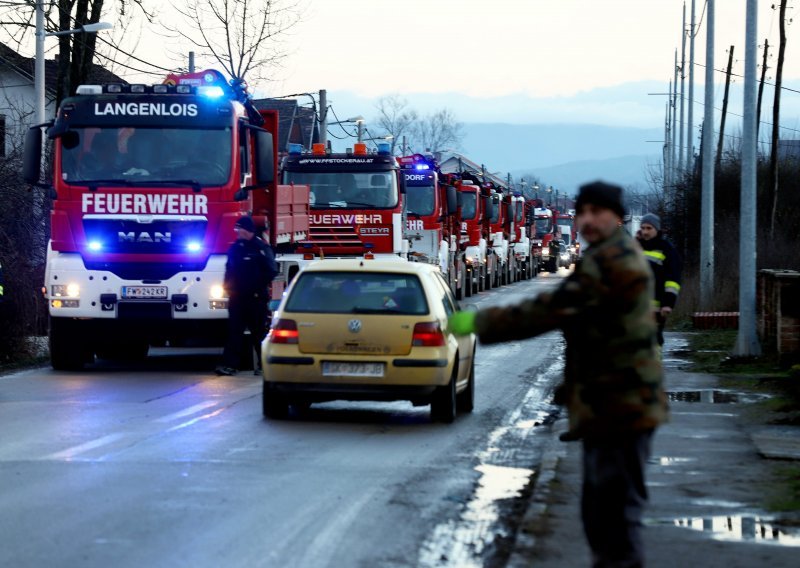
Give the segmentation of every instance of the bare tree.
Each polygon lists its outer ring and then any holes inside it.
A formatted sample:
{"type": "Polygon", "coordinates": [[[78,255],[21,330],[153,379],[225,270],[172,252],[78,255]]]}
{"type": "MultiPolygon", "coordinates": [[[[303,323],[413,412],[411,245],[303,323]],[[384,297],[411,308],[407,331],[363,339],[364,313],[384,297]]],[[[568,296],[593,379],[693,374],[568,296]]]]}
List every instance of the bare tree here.
{"type": "MultiPolygon", "coordinates": [[[[131,15],[131,8],[137,8],[148,20],[152,20],[153,15],[144,4],[149,0],[44,0],[43,5],[46,21],[46,32],[80,28],[85,25],[99,22],[104,10],[113,7],[117,9],[121,20],[127,20],[131,15]]],[[[98,35],[93,32],[58,36],[58,64],[56,102],[57,106],[62,99],[74,93],[77,86],[88,80],[97,48],[98,35]]],[[[20,0],[0,3],[0,22],[2,29],[3,40],[19,49],[35,30],[34,16],[37,0],[20,0]]],[[[110,45],[111,49],[116,49],[115,45],[110,45]]]]}
{"type": "Polygon", "coordinates": [[[299,21],[299,2],[295,0],[189,0],[179,5],[172,4],[175,10],[188,20],[189,26],[169,28],[171,32],[195,45],[203,55],[212,57],[218,61],[232,78],[243,80],[249,77],[253,79],[265,79],[267,70],[278,65],[287,54],[281,47],[279,39],[299,21]]]}
{"type": "MultiPolygon", "coordinates": [[[[376,121],[379,127],[383,130],[384,134],[391,136],[391,152],[394,156],[397,145],[405,134],[410,134],[418,118],[418,111],[408,108],[408,100],[396,94],[391,94],[379,98],[376,107],[379,113],[376,121]]],[[[405,147],[401,151],[405,152],[405,147]]]]}
{"type": "Polygon", "coordinates": [[[459,148],[463,135],[463,124],[457,121],[453,112],[448,109],[444,108],[429,115],[417,121],[414,129],[416,145],[423,151],[438,152],[451,148],[459,148]]]}

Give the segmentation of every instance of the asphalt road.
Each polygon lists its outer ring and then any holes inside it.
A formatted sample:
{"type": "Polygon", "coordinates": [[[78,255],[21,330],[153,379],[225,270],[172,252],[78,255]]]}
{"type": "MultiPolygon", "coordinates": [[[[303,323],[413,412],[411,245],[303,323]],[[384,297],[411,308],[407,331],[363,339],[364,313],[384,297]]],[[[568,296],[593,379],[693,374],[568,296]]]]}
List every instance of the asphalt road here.
{"type": "MultiPolygon", "coordinates": [[[[160,350],[134,367],[101,362],[81,373],[58,373],[47,367],[0,377],[0,566],[140,567],[145,566],[308,567],[481,566],[498,556],[498,542],[512,531],[506,512],[533,475],[539,460],[536,425],[553,412],[548,400],[561,368],[561,336],[554,334],[522,342],[479,347],[476,363],[476,409],[471,415],[460,415],[451,426],[430,422],[428,407],[413,408],[409,403],[327,403],[285,421],[264,421],[260,409],[261,378],[248,373],[219,378],[211,372],[218,356],[210,351],[160,350]]],[[[538,278],[481,294],[465,301],[483,306],[517,301],[554,285],[561,278],[543,272],[538,278]]]]}

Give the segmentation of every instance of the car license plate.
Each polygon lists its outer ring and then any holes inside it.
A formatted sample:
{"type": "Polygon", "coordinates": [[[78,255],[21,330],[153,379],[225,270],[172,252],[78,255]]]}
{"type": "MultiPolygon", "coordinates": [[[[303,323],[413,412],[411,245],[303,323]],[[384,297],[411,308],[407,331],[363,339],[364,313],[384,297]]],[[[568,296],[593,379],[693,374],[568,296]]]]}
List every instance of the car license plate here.
{"type": "Polygon", "coordinates": [[[323,362],[322,366],[323,376],[343,376],[366,377],[380,377],[384,376],[384,363],[344,362],[338,361],[336,362],[323,362]]]}
{"type": "Polygon", "coordinates": [[[166,286],[124,286],[122,289],[122,297],[126,299],[166,299],[168,294],[168,290],[166,286]]]}

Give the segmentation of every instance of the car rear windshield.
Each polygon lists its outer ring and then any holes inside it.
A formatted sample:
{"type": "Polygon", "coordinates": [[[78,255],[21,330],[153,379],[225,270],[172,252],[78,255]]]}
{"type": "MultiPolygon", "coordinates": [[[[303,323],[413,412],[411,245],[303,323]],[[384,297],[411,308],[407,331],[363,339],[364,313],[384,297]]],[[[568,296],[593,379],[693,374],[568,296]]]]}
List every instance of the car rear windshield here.
{"type": "Polygon", "coordinates": [[[317,313],[423,315],[429,312],[428,306],[423,289],[418,277],[412,274],[349,272],[301,272],[284,309],[289,312],[317,313]]]}

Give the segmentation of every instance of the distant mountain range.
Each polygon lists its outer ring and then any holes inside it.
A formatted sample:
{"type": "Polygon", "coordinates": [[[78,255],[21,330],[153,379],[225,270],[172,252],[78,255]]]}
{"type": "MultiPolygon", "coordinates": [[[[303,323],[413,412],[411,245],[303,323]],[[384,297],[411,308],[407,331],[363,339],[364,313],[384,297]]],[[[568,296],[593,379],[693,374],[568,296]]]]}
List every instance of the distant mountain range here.
{"type": "Polygon", "coordinates": [[[646,189],[648,164],[658,164],[662,144],[663,132],[658,129],[607,126],[587,124],[530,124],[516,125],[497,123],[493,124],[464,124],[463,153],[472,160],[486,165],[487,169],[504,177],[509,171],[515,179],[534,176],[543,182],[571,193],[581,184],[589,180],[601,178],[629,187],[646,189]]]}

